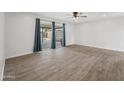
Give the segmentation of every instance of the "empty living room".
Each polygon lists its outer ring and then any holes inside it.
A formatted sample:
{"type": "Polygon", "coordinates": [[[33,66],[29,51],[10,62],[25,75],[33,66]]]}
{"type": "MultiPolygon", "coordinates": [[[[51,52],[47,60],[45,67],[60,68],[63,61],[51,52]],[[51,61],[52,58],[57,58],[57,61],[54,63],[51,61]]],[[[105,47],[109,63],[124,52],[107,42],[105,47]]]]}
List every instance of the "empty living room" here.
{"type": "Polygon", "coordinates": [[[124,29],[124,4],[123,0],[0,0],[0,93],[59,93],[124,93],[124,29]]]}
{"type": "Polygon", "coordinates": [[[8,81],[123,81],[124,79],[124,20],[124,12],[5,12],[7,13],[1,12],[0,15],[0,25],[1,33],[0,31],[1,39],[1,54],[0,58],[1,58],[0,72],[1,80],[8,81]],[[5,54],[5,64],[2,60],[4,57],[5,54]],[[3,35],[5,36],[5,40],[3,40],[3,35]],[[5,43],[3,47],[2,43],[5,43]]]}

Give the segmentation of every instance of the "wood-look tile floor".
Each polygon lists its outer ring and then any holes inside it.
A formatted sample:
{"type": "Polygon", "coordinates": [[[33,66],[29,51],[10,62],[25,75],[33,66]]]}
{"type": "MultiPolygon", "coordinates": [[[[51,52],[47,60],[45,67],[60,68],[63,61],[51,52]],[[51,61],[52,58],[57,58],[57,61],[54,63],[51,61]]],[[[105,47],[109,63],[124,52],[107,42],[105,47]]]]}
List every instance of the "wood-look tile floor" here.
{"type": "Polygon", "coordinates": [[[59,48],[55,50],[42,51],[42,52],[19,57],[6,60],[4,76],[4,80],[8,80],[25,81],[109,81],[124,80],[124,53],[122,52],[113,51],[109,50],[102,49],[90,47],[77,45],[73,45],[63,48],[59,48]]]}

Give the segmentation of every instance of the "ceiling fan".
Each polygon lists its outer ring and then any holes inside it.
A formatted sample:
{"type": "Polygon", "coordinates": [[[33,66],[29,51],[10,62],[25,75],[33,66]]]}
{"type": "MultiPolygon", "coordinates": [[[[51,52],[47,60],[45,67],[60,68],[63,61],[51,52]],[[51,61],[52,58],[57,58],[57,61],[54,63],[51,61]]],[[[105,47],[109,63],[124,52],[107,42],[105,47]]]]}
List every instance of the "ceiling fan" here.
{"type": "Polygon", "coordinates": [[[84,18],[88,17],[82,14],[84,13],[80,12],[72,12],[72,14],[66,14],[70,16],[70,18],[76,19],[80,18],[84,18]]]}

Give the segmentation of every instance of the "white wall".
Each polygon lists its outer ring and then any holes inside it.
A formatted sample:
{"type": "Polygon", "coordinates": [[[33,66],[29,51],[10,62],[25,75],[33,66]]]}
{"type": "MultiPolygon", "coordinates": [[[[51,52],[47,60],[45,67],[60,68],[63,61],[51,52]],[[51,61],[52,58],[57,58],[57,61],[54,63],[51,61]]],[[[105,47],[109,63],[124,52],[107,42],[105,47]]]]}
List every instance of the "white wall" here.
{"type": "MultiPolygon", "coordinates": [[[[40,16],[30,13],[6,13],[5,16],[5,22],[6,26],[5,24],[6,36],[5,46],[6,52],[6,58],[9,58],[22,55],[32,53],[34,41],[34,37],[35,25],[35,18],[40,16]]],[[[66,29],[67,29],[66,31],[67,45],[73,43],[73,39],[71,34],[73,34],[71,30],[73,30],[72,25],[67,23],[66,26],[67,26],[66,29]]]]}
{"type": "Polygon", "coordinates": [[[4,79],[3,78],[4,66],[5,61],[4,58],[4,13],[0,12],[0,80],[4,79]]]}
{"type": "Polygon", "coordinates": [[[66,31],[65,29],[66,33],[66,45],[69,45],[74,44],[74,37],[75,25],[73,24],[66,24],[65,27],[66,31]]]}
{"type": "Polygon", "coordinates": [[[91,46],[103,48],[115,50],[122,51],[124,51],[124,17],[118,17],[114,18],[105,19],[101,20],[93,21],[86,23],[82,24],[78,24],[76,27],[75,36],[75,43],[78,44],[82,45],[91,46]]]}
{"type": "Polygon", "coordinates": [[[6,13],[5,16],[5,26],[6,34],[5,47],[6,57],[8,58],[22,55],[32,53],[34,39],[35,23],[35,17],[29,13],[6,13]]]}

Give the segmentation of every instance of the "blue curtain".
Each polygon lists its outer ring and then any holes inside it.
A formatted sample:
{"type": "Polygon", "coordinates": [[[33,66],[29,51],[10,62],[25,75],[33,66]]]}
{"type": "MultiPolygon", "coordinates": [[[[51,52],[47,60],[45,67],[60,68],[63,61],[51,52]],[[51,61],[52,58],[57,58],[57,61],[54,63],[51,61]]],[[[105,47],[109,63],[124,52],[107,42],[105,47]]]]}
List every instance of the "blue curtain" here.
{"type": "Polygon", "coordinates": [[[55,28],[55,22],[52,22],[52,36],[51,45],[51,49],[55,49],[56,47],[56,41],[55,28]]]}
{"type": "Polygon", "coordinates": [[[65,33],[65,24],[63,24],[63,33],[62,46],[65,47],[66,45],[66,39],[65,36],[66,38],[65,33]]]}
{"type": "Polygon", "coordinates": [[[35,33],[34,46],[33,52],[38,52],[42,50],[41,44],[41,40],[40,29],[40,19],[38,18],[36,18],[35,29],[35,33]]]}

